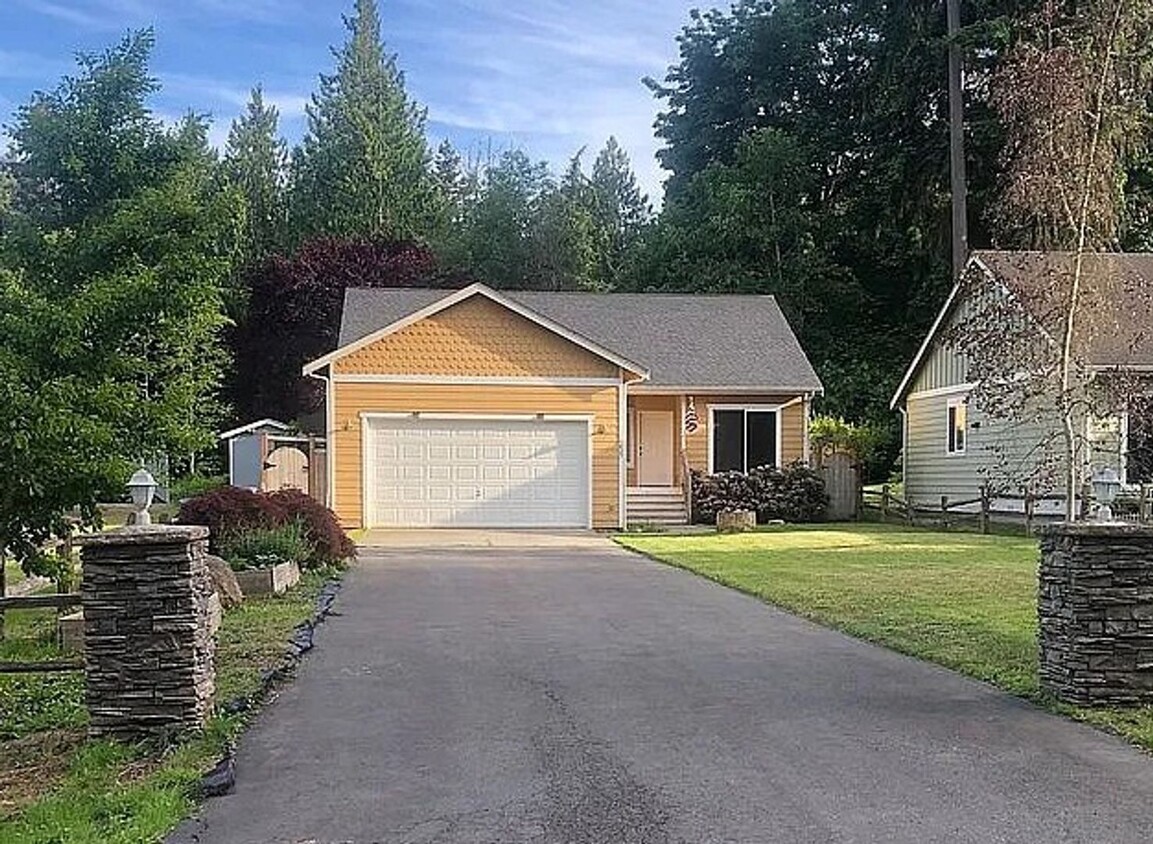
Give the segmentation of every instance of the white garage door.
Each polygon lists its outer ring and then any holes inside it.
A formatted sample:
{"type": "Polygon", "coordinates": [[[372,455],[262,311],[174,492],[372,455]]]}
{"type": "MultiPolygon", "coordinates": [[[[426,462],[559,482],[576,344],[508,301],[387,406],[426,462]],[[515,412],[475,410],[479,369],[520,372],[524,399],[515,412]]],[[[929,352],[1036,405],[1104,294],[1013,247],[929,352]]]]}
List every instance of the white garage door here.
{"type": "Polygon", "coordinates": [[[586,420],[497,420],[397,419],[370,419],[366,455],[367,516],[371,526],[428,527],[590,527],[589,428],[586,420]]]}

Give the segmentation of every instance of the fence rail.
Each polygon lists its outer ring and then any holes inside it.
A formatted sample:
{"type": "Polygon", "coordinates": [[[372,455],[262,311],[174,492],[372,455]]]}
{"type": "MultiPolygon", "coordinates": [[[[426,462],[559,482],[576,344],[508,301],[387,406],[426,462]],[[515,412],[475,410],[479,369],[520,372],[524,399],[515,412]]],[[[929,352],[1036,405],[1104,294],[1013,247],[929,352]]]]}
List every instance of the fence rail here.
{"type": "Polygon", "coordinates": [[[83,660],[62,660],[57,661],[9,662],[0,662],[0,675],[6,674],[29,673],[56,673],[74,671],[81,671],[85,668],[83,660]]]}
{"type": "MultiPolygon", "coordinates": [[[[81,597],[79,593],[52,593],[5,597],[0,597],[0,620],[5,610],[54,609],[60,611],[80,605],[81,597]]],[[[0,661],[0,674],[41,673],[49,673],[84,670],[83,660],[46,660],[44,661],[0,661]]]]}
{"type": "MultiPolygon", "coordinates": [[[[943,494],[937,506],[911,502],[893,492],[889,485],[883,485],[880,490],[862,490],[861,512],[878,515],[882,521],[900,520],[911,526],[919,522],[936,524],[947,530],[952,527],[973,525],[982,533],[989,533],[994,523],[1021,524],[1026,534],[1031,535],[1039,522],[1047,517],[1038,511],[1038,505],[1049,502],[1064,505],[1068,498],[1062,494],[1045,494],[1022,490],[1018,492],[993,492],[983,485],[975,498],[951,499],[943,494]],[[1021,511],[998,509],[995,505],[1004,502],[1021,502],[1021,511]]],[[[1115,519],[1139,523],[1153,522],[1153,483],[1140,486],[1136,492],[1120,496],[1113,506],[1115,519]]],[[[1077,499],[1079,513],[1082,518],[1088,517],[1093,501],[1092,489],[1086,485],[1077,499]]]]}
{"type": "Polygon", "coordinates": [[[80,593],[52,593],[50,594],[38,594],[0,598],[0,610],[11,609],[36,609],[47,608],[62,609],[79,605],[81,601],[80,593]]]}

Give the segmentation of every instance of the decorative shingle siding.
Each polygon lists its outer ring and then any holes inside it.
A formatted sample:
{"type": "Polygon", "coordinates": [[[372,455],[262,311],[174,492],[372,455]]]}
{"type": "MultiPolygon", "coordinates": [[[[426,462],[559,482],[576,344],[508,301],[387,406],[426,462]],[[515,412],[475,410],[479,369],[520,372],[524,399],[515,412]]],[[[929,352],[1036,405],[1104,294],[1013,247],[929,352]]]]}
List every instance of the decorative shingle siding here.
{"type": "Polygon", "coordinates": [[[363,527],[362,472],[362,412],[407,413],[411,412],[489,414],[590,414],[594,416],[591,448],[592,464],[593,527],[613,528],[619,525],[619,470],[618,387],[524,386],[476,386],[472,385],[339,383],[334,385],[334,509],[344,524],[350,527],[363,527]]]}
{"type": "Polygon", "coordinates": [[[346,356],[334,364],[336,374],[374,374],[397,375],[551,377],[618,377],[616,365],[482,296],[474,296],[413,324],[346,356]]]}

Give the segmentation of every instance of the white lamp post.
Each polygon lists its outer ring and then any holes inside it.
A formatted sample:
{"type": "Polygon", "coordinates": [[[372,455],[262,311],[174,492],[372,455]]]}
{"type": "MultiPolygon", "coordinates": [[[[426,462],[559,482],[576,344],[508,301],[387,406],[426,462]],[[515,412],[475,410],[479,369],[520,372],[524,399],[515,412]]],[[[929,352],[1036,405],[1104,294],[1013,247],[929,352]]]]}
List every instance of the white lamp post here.
{"type": "Polygon", "coordinates": [[[1092,485],[1095,500],[1098,502],[1097,521],[1102,522],[1109,522],[1113,520],[1111,506],[1121,489],[1122,485],[1118,473],[1110,467],[1106,467],[1094,475],[1092,485]]]}
{"type": "Polygon", "coordinates": [[[142,467],[132,475],[127,485],[132,501],[136,508],[134,525],[151,525],[151,518],[148,509],[152,502],[157,486],[157,482],[148,470],[142,467]]]}

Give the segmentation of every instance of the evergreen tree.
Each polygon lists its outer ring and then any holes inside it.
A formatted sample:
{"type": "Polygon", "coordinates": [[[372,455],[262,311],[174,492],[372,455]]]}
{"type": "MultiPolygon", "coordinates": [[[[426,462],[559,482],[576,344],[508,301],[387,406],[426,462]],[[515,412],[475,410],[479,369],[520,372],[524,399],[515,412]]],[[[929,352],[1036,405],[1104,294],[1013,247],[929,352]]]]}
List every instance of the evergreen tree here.
{"type": "Polygon", "coordinates": [[[600,287],[597,270],[604,240],[598,228],[594,196],[591,184],[581,167],[582,149],[571,160],[559,184],[543,191],[537,202],[537,211],[532,221],[532,260],[527,273],[531,286],[545,289],[596,289],[600,287]]]}
{"type": "Polygon", "coordinates": [[[504,153],[484,170],[475,200],[468,205],[461,229],[461,259],[457,266],[468,270],[484,282],[497,287],[539,287],[541,282],[535,278],[537,249],[533,234],[544,199],[554,188],[554,180],[545,163],[533,161],[521,150],[511,150],[504,153]]]}
{"type": "Polygon", "coordinates": [[[598,249],[597,286],[608,289],[616,288],[621,282],[627,260],[639,244],[642,233],[652,214],[648,199],[640,190],[627,153],[621,148],[615,137],[611,137],[595,160],[590,181],[594,218],[601,240],[598,249]]]}
{"type": "Polygon", "coordinates": [[[441,201],[429,166],[429,155],[424,135],[425,111],[409,99],[394,55],[387,54],[381,39],[380,22],[375,0],[357,0],[354,15],[344,20],[350,36],[342,48],[335,50],[336,72],[322,77],[308,110],[309,129],[293,160],[292,215],[297,238],[321,233],[371,236],[386,238],[426,238],[435,228],[442,212],[441,201]]]}
{"type": "Polygon", "coordinates": [[[475,190],[475,179],[465,172],[464,161],[451,142],[446,139],[437,148],[433,161],[433,173],[437,186],[443,197],[446,205],[445,221],[450,224],[460,224],[464,211],[475,190]]]}
{"type": "Polygon", "coordinates": [[[265,103],[262,90],[258,85],[253,91],[245,113],[232,123],[224,155],[223,169],[226,180],[239,191],[245,202],[245,218],[241,252],[243,263],[248,264],[259,260],[276,249],[283,241],[286,220],[285,185],[288,156],[286,143],[278,134],[278,111],[274,106],[265,103]]]}

